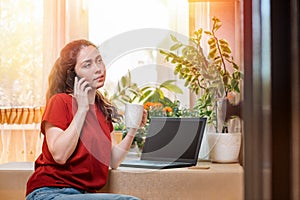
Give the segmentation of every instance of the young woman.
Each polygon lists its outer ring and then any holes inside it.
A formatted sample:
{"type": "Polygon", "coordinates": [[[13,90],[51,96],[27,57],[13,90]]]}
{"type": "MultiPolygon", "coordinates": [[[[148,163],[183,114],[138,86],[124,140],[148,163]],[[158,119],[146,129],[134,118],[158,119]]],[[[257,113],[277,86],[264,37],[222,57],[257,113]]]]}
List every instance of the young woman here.
{"type": "MultiPolygon", "coordinates": [[[[42,120],[41,127],[41,131],[44,135],[42,152],[35,162],[35,171],[28,181],[26,195],[26,200],[59,200],[70,199],[74,200],[78,199],[82,200],[87,199],[91,200],[98,199],[139,199],[132,196],[117,194],[111,194],[95,193],[104,186],[108,177],[109,166],[113,169],[117,168],[127,154],[137,129],[131,128],[126,136],[120,144],[116,145],[111,134],[113,130],[112,122],[117,118],[116,109],[101,94],[97,89],[104,85],[106,74],[105,66],[98,49],[94,44],[86,40],[75,40],[66,45],[61,51],[60,56],[55,63],[49,76],[49,85],[47,93],[46,108],[42,120]]],[[[147,120],[147,114],[145,110],[144,112],[140,127],[144,126],[147,120]]]]}

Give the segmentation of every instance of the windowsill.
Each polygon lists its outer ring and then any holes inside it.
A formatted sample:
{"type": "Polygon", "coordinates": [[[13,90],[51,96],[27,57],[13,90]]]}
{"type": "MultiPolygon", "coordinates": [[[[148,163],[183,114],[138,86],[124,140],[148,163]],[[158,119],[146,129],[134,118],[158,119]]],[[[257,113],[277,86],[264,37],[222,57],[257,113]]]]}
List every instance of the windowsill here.
{"type": "Polygon", "coordinates": [[[4,171],[26,171],[33,172],[34,168],[34,162],[7,162],[9,163],[0,164],[0,173],[4,171]]]}
{"type": "Polygon", "coordinates": [[[209,166],[209,167],[197,169],[182,168],[166,169],[161,170],[120,167],[118,169],[110,171],[110,178],[106,186],[100,191],[103,192],[120,193],[132,195],[139,197],[142,199],[220,199],[243,200],[243,189],[244,185],[243,178],[243,169],[240,164],[236,163],[230,164],[221,164],[206,162],[199,162],[197,166],[209,166]]]}
{"type": "MultiPolygon", "coordinates": [[[[201,169],[194,169],[182,168],[158,170],[154,170],[133,168],[121,167],[115,170],[110,170],[109,179],[107,183],[99,192],[104,192],[128,194],[136,196],[146,200],[149,199],[220,199],[243,200],[243,192],[244,182],[243,177],[244,171],[241,165],[237,163],[231,164],[220,164],[205,162],[201,162],[197,165],[209,165],[209,168],[201,169]]],[[[34,170],[33,162],[11,162],[11,163],[0,164],[0,197],[8,197],[5,199],[20,199],[24,198],[25,189],[27,180],[34,170]]]]}
{"type": "Polygon", "coordinates": [[[0,124],[1,131],[2,130],[6,130],[4,131],[9,130],[36,130],[40,129],[40,123],[34,123],[30,124],[0,124]]]}

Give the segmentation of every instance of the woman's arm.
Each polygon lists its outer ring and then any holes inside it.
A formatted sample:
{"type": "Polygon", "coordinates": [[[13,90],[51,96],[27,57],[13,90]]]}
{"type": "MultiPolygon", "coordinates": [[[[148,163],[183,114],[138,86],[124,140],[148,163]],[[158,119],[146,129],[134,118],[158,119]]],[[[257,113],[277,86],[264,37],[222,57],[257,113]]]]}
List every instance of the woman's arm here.
{"type": "Polygon", "coordinates": [[[77,111],[71,123],[68,128],[64,131],[62,129],[58,128],[47,122],[45,122],[45,125],[46,139],[49,150],[52,155],[53,159],[59,164],[64,164],[74,151],[77,145],[80,135],[84,121],[86,114],[86,112],[82,111],[77,111]]]}
{"type": "Polygon", "coordinates": [[[80,135],[87,113],[89,109],[89,103],[87,94],[91,87],[85,87],[87,83],[83,79],[78,81],[76,76],[74,84],[74,96],[77,102],[78,108],[69,126],[65,131],[59,128],[54,126],[50,123],[46,121],[45,124],[45,129],[46,141],[50,152],[53,158],[57,163],[61,164],[65,164],[68,159],[74,151],[77,145],[80,135]]]}
{"type": "Polygon", "coordinates": [[[113,145],[111,155],[111,160],[110,165],[112,169],[116,169],[120,164],[123,160],[127,154],[133,141],[134,137],[136,133],[137,129],[131,127],[125,137],[119,144],[115,145],[113,145]]]}
{"type": "MultiPolygon", "coordinates": [[[[111,155],[111,160],[110,165],[112,169],[114,169],[118,168],[121,162],[123,161],[129,150],[136,133],[137,129],[135,128],[130,128],[124,139],[118,144],[116,145],[114,145],[114,139],[112,136],[113,140],[113,145],[111,155]]],[[[144,110],[142,121],[140,127],[146,126],[145,125],[147,121],[147,112],[148,111],[144,110]]]]}

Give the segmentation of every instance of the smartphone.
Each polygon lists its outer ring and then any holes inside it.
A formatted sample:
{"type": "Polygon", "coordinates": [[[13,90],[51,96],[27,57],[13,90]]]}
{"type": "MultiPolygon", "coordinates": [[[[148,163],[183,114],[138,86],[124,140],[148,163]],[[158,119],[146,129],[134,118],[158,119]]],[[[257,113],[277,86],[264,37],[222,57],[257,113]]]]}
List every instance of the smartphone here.
{"type": "MultiPolygon", "coordinates": [[[[90,86],[89,82],[85,87],[85,88],[90,87],[90,86]]],[[[78,78],[78,82],[81,78],[81,76],[80,78],[77,74],[76,77],[78,78]]]]}

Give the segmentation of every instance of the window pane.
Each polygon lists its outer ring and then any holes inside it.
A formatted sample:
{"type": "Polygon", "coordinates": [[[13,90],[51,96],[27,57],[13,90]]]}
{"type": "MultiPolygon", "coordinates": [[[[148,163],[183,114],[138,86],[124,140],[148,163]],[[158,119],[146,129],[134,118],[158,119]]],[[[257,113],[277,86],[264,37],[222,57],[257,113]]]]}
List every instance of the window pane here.
{"type": "Polygon", "coordinates": [[[130,70],[132,81],[140,86],[138,87],[159,85],[166,80],[177,80],[176,84],[182,88],[184,94],[165,94],[173,100],[178,98],[184,106],[189,104],[189,99],[185,97],[190,96],[187,88],[183,87],[184,83],[175,76],[171,64],[165,62],[163,57],[160,55],[158,47],[170,48],[171,44],[170,35],[166,30],[170,30],[185,35],[188,33],[188,1],[184,0],[133,0],[129,1],[119,0],[110,0],[112,1],[100,0],[95,1],[89,0],[89,39],[100,46],[100,50],[107,69],[107,76],[104,88],[112,96],[119,80],[130,70]],[[165,30],[165,34],[159,35],[150,35],[149,32],[153,33],[157,30],[165,30]],[[143,32],[142,29],[152,29],[143,32]],[[145,41],[148,41],[147,45],[143,46],[145,41]],[[150,41],[157,41],[156,45],[150,41]],[[112,54],[116,56],[112,60],[112,54]],[[148,38],[144,40],[146,34],[148,38]]]}
{"type": "Polygon", "coordinates": [[[43,8],[43,0],[18,0],[14,1],[4,0],[0,0],[0,39],[1,37],[0,48],[0,106],[33,106],[41,104],[42,78],[42,58],[43,8]]]}

